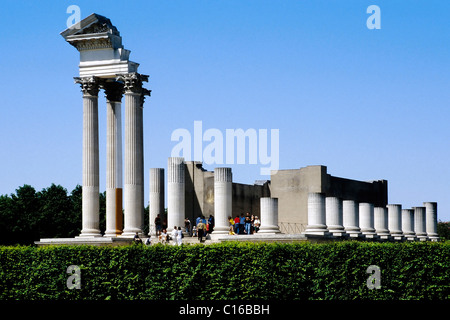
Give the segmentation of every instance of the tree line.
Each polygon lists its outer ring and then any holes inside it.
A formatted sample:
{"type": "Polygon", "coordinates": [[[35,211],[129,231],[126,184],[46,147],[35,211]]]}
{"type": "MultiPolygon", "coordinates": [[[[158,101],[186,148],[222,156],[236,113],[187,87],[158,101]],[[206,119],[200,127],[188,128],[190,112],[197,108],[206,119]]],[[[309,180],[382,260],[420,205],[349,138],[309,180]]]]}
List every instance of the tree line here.
{"type": "MultiPolygon", "coordinates": [[[[82,188],[79,184],[69,193],[65,188],[60,185],[53,184],[49,187],[37,192],[32,186],[26,184],[16,189],[14,194],[6,195],[0,195],[0,244],[4,245],[21,244],[25,245],[32,244],[42,238],[68,238],[78,236],[81,230],[82,224],[82,188]]],[[[100,230],[104,234],[106,223],[106,192],[99,193],[100,207],[100,230]]],[[[144,217],[144,232],[148,231],[148,207],[146,207],[144,217]]]]}

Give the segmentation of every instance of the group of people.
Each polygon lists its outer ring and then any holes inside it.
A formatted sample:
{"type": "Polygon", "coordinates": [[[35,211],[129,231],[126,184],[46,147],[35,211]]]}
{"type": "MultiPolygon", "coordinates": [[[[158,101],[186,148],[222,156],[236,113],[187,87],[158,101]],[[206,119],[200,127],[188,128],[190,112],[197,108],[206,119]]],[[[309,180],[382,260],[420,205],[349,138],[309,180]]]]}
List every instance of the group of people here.
{"type": "Polygon", "coordinates": [[[260,219],[256,216],[252,215],[248,211],[245,215],[242,212],[240,216],[238,214],[234,219],[230,216],[228,217],[230,228],[229,235],[239,234],[245,234],[249,235],[258,232],[261,224],[260,219]]]}

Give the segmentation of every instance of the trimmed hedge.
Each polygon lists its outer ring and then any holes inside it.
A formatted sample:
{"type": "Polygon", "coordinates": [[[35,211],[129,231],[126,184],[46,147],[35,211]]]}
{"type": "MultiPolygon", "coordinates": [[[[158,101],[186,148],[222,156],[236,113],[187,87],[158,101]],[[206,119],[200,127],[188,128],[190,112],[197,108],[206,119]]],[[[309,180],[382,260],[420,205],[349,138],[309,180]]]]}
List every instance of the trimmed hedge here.
{"type": "Polygon", "coordinates": [[[0,299],[40,300],[44,299],[93,300],[128,299],[188,300],[201,299],[283,300],[290,299],[384,299],[388,300],[411,299],[449,299],[450,277],[449,261],[450,243],[378,243],[345,241],[322,244],[300,243],[289,244],[268,243],[228,243],[224,244],[171,246],[155,245],[148,247],[143,246],[105,247],[82,246],[18,247],[0,247],[0,299]],[[377,265],[381,270],[381,288],[369,290],[366,283],[369,275],[366,271],[369,265],[377,265]],[[71,264],[81,268],[81,289],[68,289],[66,283],[70,275],[66,271],[71,264]]]}

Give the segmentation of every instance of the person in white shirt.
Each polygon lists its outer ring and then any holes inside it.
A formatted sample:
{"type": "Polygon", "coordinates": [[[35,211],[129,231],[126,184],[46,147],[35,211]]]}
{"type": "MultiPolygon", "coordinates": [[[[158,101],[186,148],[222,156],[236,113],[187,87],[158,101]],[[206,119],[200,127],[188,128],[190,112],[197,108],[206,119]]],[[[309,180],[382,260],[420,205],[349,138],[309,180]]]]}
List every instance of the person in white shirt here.
{"type": "Polygon", "coordinates": [[[177,241],[176,242],[177,238],[178,230],[176,226],[175,225],[171,233],[172,239],[173,241],[173,245],[176,245],[177,241]]]}
{"type": "Polygon", "coordinates": [[[177,236],[177,244],[180,245],[182,244],[182,232],[181,227],[178,227],[177,236]]]}

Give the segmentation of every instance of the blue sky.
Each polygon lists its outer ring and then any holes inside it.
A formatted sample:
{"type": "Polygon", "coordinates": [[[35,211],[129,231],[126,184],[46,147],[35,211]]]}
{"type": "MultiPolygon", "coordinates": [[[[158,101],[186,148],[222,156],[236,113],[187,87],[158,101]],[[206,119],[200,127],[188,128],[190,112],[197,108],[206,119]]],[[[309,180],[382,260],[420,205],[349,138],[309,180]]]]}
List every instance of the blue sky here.
{"type": "MultiPolygon", "coordinates": [[[[0,128],[0,194],[10,194],[25,183],[39,190],[54,183],[62,185],[70,191],[81,182],[82,130],[82,100],[79,86],[73,83],[73,77],[78,75],[79,53],[60,36],[70,15],[66,12],[68,5],[79,5],[82,19],[94,12],[108,17],[121,33],[125,48],[131,50],[130,60],[140,63],[139,71],[151,77],[146,87],[152,90],[152,98],[147,98],[144,109],[145,173],[146,202],[148,198],[148,172],[151,167],[166,167],[172,148],[177,144],[170,139],[174,129],[184,128],[192,132],[196,120],[202,121],[203,129],[215,128],[224,133],[226,129],[279,129],[279,149],[280,169],[290,169],[319,164],[326,165],[331,175],[360,180],[388,179],[389,203],[400,203],[405,208],[422,205],[423,201],[437,201],[439,220],[450,221],[450,171],[448,165],[450,154],[450,89],[450,25],[448,21],[449,1],[331,1],[269,0],[123,1],[17,1],[3,0],[0,12],[0,86],[2,90],[0,128]],[[368,30],[366,8],[373,3],[381,8],[381,30],[368,30]]],[[[105,189],[106,116],[104,99],[99,99],[101,191],[105,189]]],[[[269,177],[260,175],[260,165],[232,165],[234,180],[244,184],[269,177]]]]}

